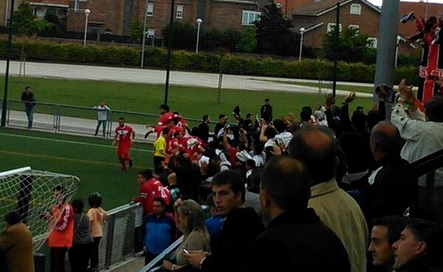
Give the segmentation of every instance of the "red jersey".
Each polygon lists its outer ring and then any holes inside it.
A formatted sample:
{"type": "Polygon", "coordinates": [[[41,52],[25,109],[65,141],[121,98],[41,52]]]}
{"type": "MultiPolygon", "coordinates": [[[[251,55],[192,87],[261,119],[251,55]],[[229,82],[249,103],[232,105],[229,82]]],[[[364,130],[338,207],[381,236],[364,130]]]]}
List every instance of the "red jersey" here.
{"type": "Polygon", "coordinates": [[[195,158],[194,154],[197,153],[201,153],[200,148],[202,144],[202,142],[198,137],[190,136],[189,137],[185,137],[181,140],[181,144],[183,147],[185,152],[189,154],[190,159],[192,162],[195,158]],[[191,143],[194,145],[191,146],[187,145],[191,143]],[[194,139],[195,143],[193,143],[192,139],[193,141],[194,139]]]}
{"type": "Polygon", "coordinates": [[[153,202],[156,197],[161,197],[165,200],[165,204],[168,205],[170,204],[170,194],[169,189],[163,186],[160,181],[155,178],[151,178],[143,183],[140,187],[140,196],[133,200],[136,202],[142,202],[145,215],[153,212],[153,202]]]}
{"type": "Polygon", "coordinates": [[[126,125],[122,127],[119,126],[115,129],[115,133],[119,142],[119,143],[124,142],[130,142],[132,137],[133,130],[132,127],[126,125]]]}
{"type": "Polygon", "coordinates": [[[168,113],[165,113],[159,117],[158,121],[158,125],[161,126],[166,125],[168,121],[169,120],[174,118],[175,114],[171,112],[166,112],[168,113]]]}

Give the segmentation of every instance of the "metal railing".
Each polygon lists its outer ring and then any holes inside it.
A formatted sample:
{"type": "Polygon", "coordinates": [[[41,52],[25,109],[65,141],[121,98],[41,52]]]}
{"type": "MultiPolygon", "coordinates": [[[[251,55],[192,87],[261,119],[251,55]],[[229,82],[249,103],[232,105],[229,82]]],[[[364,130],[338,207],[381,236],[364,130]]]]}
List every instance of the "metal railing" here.
{"type": "Polygon", "coordinates": [[[108,269],[110,266],[122,261],[129,257],[133,256],[136,252],[134,251],[136,240],[136,229],[142,225],[143,217],[143,208],[140,204],[132,205],[127,204],[118,207],[108,212],[108,216],[103,231],[103,237],[100,243],[99,250],[99,268],[103,268],[108,269]]]}
{"type": "MultiPolygon", "coordinates": [[[[68,105],[48,103],[37,103],[35,108],[33,125],[33,129],[48,131],[59,133],[86,135],[94,135],[97,125],[97,111],[92,107],[84,107],[68,105]]],[[[119,117],[124,117],[128,125],[132,126],[136,133],[136,139],[143,139],[144,135],[147,131],[146,124],[156,124],[159,116],[158,114],[152,114],[136,112],[124,111],[112,109],[107,115],[107,119],[105,131],[105,137],[108,138],[115,136],[113,130],[117,125],[119,117]]],[[[7,104],[6,124],[8,127],[25,128],[29,125],[24,109],[23,101],[18,100],[8,99],[7,104]]],[[[202,120],[190,118],[186,118],[190,128],[198,125],[202,120]]],[[[103,135],[101,126],[98,136],[103,135]]],[[[156,137],[154,132],[150,137],[156,137]]],[[[0,108],[2,104],[2,99],[0,99],[0,108]]]]}

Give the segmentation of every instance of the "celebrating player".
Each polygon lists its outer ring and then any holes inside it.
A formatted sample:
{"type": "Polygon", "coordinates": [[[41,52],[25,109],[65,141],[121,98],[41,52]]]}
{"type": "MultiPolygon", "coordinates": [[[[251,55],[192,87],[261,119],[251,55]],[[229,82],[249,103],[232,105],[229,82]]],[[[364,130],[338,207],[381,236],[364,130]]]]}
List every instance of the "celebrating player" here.
{"type": "Polygon", "coordinates": [[[134,164],[132,158],[130,158],[129,153],[132,143],[132,139],[136,138],[135,137],[135,131],[129,126],[125,124],[125,120],[122,116],[118,119],[119,125],[115,130],[115,135],[113,145],[118,141],[118,145],[117,154],[119,161],[121,165],[121,171],[127,171],[126,163],[128,160],[130,168],[134,164]]]}

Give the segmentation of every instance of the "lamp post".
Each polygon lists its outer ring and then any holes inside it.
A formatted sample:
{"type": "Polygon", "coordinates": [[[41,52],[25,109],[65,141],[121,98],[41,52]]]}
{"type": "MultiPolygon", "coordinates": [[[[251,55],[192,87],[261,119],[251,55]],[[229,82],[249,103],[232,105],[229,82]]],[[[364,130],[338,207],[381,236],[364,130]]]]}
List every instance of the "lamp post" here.
{"type": "Polygon", "coordinates": [[[12,53],[12,26],[13,22],[14,4],[14,0],[11,0],[10,5],[9,22],[8,41],[7,45],[6,66],[5,76],[4,87],[4,94],[2,104],[1,120],[0,124],[2,128],[6,126],[6,120],[7,114],[6,116],[7,106],[8,89],[9,83],[9,71],[10,61],[12,53]]]}
{"type": "Polygon", "coordinates": [[[85,16],[85,23],[84,36],[83,45],[85,48],[86,44],[87,36],[88,23],[88,19],[91,12],[91,10],[90,9],[86,9],[84,10],[85,16]]]}
{"type": "Polygon", "coordinates": [[[143,33],[142,44],[141,60],[141,64],[140,67],[143,68],[144,66],[144,57],[145,47],[147,31],[146,30],[147,19],[148,5],[148,0],[146,0],[145,4],[144,21],[143,33]]]}
{"type": "Polygon", "coordinates": [[[197,30],[196,45],[196,53],[198,53],[199,49],[199,44],[200,28],[202,22],[203,22],[201,18],[199,18],[196,20],[197,24],[197,30]]]}
{"type": "Polygon", "coordinates": [[[395,66],[397,69],[398,60],[399,48],[399,44],[401,40],[401,37],[399,36],[397,36],[396,50],[395,55],[395,66]]]}
{"type": "Polygon", "coordinates": [[[306,30],[304,29],[306,28],[301,27],[299,30],[300,36],[301,34],[300,40],[300,44],[299,57],[299,61],[301,61],[302,55],[303,38],[303,37],[306,30]]]}

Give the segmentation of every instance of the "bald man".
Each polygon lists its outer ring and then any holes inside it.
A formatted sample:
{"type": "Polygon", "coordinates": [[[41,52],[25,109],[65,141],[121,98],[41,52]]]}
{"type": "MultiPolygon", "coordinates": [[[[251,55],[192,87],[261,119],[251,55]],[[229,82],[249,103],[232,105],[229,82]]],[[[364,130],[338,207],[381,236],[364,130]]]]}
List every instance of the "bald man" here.
{"type": "Polygon", "coordinates": [[[368,237],[368,227],[363,213],[357,202],[347,193],[338,187],[335,177],[339,160],[337,156],[337,145],[332,132],[329,128],[322,126],[312,126],[306,125],[294,136],[289,145],[288,152],[290,156],[304,162],[311,176],[310,190],[311,194],[308,204],[308,208],[313,208],[324,224],[334,231],[343,244],[347,252],[351,266],[351,271],[356,272],[366,271],[366,253],[368,237]]]}
{"type": "Polygon", "coordinates": [[[417,205],[418,197],[418,181],[411,168],[409,162],[400,157],[400,153],[403,145],[399,131],[391,122],[383,121],[377,124],[372,130],[370,136],[370,149],[375,161],[375,166],[374,171],[363,178],[367,185],[369,190],[368,217],[379,217],[389,215],[402,215],[404,211],[407,207],[417,205]]]}

